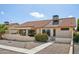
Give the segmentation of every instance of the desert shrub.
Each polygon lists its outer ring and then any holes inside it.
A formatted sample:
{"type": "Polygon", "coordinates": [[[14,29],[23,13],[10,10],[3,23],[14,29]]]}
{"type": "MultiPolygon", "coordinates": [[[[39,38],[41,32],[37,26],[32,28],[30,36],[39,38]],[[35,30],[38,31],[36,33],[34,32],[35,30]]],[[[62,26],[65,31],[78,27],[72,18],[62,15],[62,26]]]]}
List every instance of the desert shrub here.
{"type": "Polygon", "coordinates": [[[48,38],[48,35],[44,33],[45,34],[40,34],[40,33],[36,35],[35,36],[35,40],[38,41],[43,42],[47,42],[48,38]]]}
{"type": "Polygon", "coordinates": [[[78,43],[79,41],[79,34],[76,33],[73,38],[74,42],[78,43]]]}

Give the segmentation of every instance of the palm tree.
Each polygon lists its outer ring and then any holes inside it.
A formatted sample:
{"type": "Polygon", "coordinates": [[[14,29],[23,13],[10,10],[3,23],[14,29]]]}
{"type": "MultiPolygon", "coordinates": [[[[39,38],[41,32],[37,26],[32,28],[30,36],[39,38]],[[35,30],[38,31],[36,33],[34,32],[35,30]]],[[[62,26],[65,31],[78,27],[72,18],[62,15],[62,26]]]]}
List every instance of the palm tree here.
{"type": "Polygon", "coordinates": [[[2,24],[0,24],[0,39],[2,39],[2,35],[6,32],[7,28],[6,25],[2,24]]]}

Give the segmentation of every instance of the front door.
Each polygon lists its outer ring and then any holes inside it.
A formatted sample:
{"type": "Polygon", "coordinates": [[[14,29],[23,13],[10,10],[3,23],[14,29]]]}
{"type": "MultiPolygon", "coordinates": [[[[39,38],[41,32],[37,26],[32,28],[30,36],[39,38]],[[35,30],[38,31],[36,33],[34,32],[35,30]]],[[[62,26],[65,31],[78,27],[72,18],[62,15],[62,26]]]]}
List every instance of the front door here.
{"type": "Polygon", "coordinates": [[[55,38],[56,34],[56,29],[53,29],[53,35],[55,38]]]}

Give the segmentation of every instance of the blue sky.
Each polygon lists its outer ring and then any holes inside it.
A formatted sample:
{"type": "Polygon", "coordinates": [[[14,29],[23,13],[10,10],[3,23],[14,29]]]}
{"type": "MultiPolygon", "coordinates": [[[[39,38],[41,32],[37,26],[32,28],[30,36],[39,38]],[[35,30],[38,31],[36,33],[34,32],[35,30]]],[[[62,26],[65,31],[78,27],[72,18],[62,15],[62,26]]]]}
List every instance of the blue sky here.
{"type": "Polygon", "coordinates": [[[18,23],[22,23],[28,21],[44,20],[51,19],[53,15],[59,15],[60,18],[70,17],[74,16],[73,17],[79,18],[79,5],[77,4],[60,4],[62,5],[56,4],[13,4],[15,5],[11,4],[0,4],[0,23],[3,23],[4,21],[8,21],[12,23],[15,23],[13,22],[18,23]]]}

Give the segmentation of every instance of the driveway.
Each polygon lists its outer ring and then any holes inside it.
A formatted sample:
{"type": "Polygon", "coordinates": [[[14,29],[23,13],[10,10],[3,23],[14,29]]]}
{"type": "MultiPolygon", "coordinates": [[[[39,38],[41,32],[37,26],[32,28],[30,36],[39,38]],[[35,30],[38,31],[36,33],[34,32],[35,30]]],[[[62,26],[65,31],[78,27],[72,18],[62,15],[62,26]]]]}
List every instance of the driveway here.
{"type": "Polygon", "coordinates": [[[69,54],[69,52],[70,44],[60,43],[54,43],[54,41],[49,42],[45,43],[37,42],[24,42],[14,41],[4,40],[0,40],[0,53],[3,54],[20,54],[24,53],[29,54],[69,54]]]}
{"type": "MultiPolygon", "coordinates": [[[[0,40],[3,41],[3,43],[0,43],[0,48],[2,48],[3,52],[5,48],[5,51],[9,53],[11,51],[21,52],[21,53],[28,53],[28,54],[33,54],[39,52],[41,50],[49,46],[49,45],[51,45],[53,42],[41,43],[41,45],[32,48],[33,45],[37,45],[37,42],[33,42],[31,45],[29,45],[30,43],[29,41],[25,48],[20,48],[20,47],[14,47],[14,45],[10,45],[11,42],[10,41],[8,41],[9,43],[8,45],[6,45],[7,44],[7,40],[6,41],[5,40],[0,40]],[[26,48],[27,47],[27,45],[29,45],[29,47],[31,47],[31,49],[26,48]],[[11,50],[9,51],[9,50],[11,50]],[[6,43],[6,44],[5,44],[6,43]]],[[[40,44],[38,41],[38,44],[40,44]]],[[[16,41],[14,43],[17,44],[15,43],[16,41]]],[[[20,42],[20,43],[22,43],[20,42]]],[[[13,43],[13,42],[12,43],[13,43]]],[[[4,53],[4,52],[3,53],[4,53]]]]}
{"type": "Polygon", "coordinates": [[[55,43],[51,45],[42,50],[36,53],[39,54],[68,54],[69,52],[70,44],[63,44],[59,43],[55,43]]]}
{"type": "Polygon", "coordinates": [[[41,42],[25,42],[17,41],[5,40],[0,40],[0,44],[5,45],[16,47],[21,48],[31,49],[42,44],[45,44],[41,42]]]}

